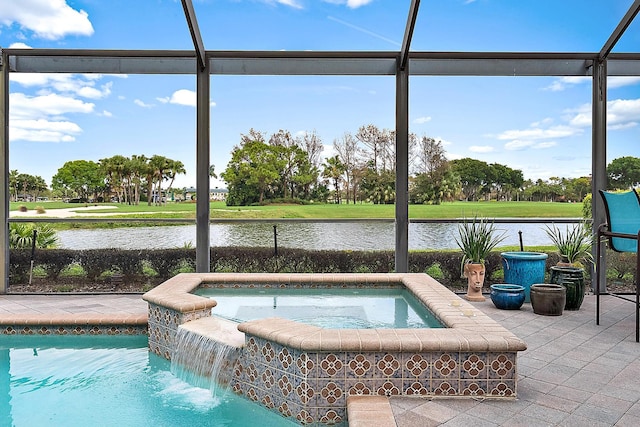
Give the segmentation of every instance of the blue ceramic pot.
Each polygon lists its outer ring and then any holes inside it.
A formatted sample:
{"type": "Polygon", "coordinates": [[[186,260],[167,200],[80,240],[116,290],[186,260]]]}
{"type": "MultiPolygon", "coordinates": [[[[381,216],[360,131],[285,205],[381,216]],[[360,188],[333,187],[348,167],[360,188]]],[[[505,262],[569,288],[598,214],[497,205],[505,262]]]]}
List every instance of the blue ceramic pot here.
{"type": "Polygon", "coordinates": [[[530,303],[530,285],[538,283],[543,283],[545,278],[546,262],[549,254],[537,252],[501,252],[504,277],[504,283],[520,285],[525,288],[525,301],[530,303]]]}
{"type": "Polygon", "coordinates": [[[504,284],[494,284],[490,286],[490,296],[493,303],[498,309],[515,310],[520,309],[525,300],[525,289],[522,285],[504,284]]]}

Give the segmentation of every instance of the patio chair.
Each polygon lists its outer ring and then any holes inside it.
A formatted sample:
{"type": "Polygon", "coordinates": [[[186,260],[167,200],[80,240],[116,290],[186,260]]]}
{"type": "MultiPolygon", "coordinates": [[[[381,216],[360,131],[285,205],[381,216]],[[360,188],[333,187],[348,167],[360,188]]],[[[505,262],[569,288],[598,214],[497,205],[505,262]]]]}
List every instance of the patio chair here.
{"type": "Polygon", "coordinates": [[[600,265],[603,238],[607,240],[609,248],[617,252],[636,253],[636,268],[634,276],[635,294],[635,301],[623,295],[607,292],[610,295],[635,303],[636,342],[640,342],[640,288],[638,284],[638,274],[640,270],[640,259],[638,255],[640,251],[640,198],[634,188],[632,190],[624,192],[617,192],[599,191],[603,199],[606,212],[607,222],[600,225],[597,230],[596,251],[596,269],[594,290],[596,295],[596,324],[599,324],[600,312],[600,265]]]}

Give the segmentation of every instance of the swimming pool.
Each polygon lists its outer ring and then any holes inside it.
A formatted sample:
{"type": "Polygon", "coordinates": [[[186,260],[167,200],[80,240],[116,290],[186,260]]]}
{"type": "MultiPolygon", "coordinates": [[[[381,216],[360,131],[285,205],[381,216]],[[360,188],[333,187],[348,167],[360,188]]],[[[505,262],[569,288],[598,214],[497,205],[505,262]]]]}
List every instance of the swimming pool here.
{"type": "Polygon", "coordinates": [[[197,387],[174,376],[170,369],[170,362],[148,351],[146,335],[109,337],[87,336],[0,336],[0,426],[77,426],[98,425],[174,427],[178,425],[223,427],[255,426],[258,418],[261,426],[288,427],[295,424],[231,392],[213,395],[210,389],[197,387]]]}
{"type": "Polygon", "coordinates": [[[256,289],[236,289],[200,288],[194,294],[215,300],[217,304],[212,310],[212,314],[238,322],[273,317],[279,317],[315,326],[333,328],[360,328],[364,329],[379,328],[439,328],[443,326],[432,313],[404,288],[388,289],[256,289]]]}

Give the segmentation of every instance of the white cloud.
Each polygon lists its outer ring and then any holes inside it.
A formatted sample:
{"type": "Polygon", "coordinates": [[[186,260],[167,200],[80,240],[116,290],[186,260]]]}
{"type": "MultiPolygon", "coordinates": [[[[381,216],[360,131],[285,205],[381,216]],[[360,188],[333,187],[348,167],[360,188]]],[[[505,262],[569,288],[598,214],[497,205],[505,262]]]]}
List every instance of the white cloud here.
{"type": "Polygon", "coordinates": [[[29,96],[22,93],[12,93],[9,95],[10,101],[10,113],[11,117],[24,118],[42,118],[62,115],[68,113],[89,113],[93,112],[95,105],[92,103],[87,103],[74,98],[56,94],[49,94],[41,96],[29,96]]]}
{"type": "MultiPolygon", "coordinates": [[[[630,128],[636,126],[640,120],[640,99],[615,99],[607,102],[607,128],[611,130],[617,130],[630,128]]],[[[584,104],[572,110],[567,110],[567,113],[572,115],[569,119],[570,126],[581,127],[587,127],[591,126],[592,118],[591,104],[584,104]]]]}
{"type": "Polygon", "coordinates": [[[592,78],[587,76],[568,76],[566,77],[562,77],[553,81],[548,87],[544,88],[544,90],[557,91],[564,91],[567,87],[585,83],[592,81],[592,78]]]}
{"type": "Polygon", "coordinates": [[[555,146],[558,144],[554,141],[549,141],[541,142],[537,143],[533,141],[519,140],[515,140],[509,142],[504,145],[505,150],[512,151],[521,151],[529,148],[536,149],[547,149],[555,146]]]}
{"type": "MultiPolygon", "coordinates": [[[[548,86],[543,90],[558,91],[562,91],[570,87],[582,84],[592,84],[592,76],[567,76],[556,79],[548,86]]],[[[632,76],[611,76],[607,78],[607,84],[608,88],[616,88],[633,85],[640,83],[640,77],[632,76]]]]}
{"type": "Polygon", "coordinates": [[[20,0],[8,1],[0,1],[0,24],[4,26],[9,27],[15,24],[22,29],[33,32],[36,37],[53,40],[60,39],[69,35],[91,36],[94,32],[92,25],[88,18],[88,14],[83,10],[76,10],[69,6],[65,0],[20,0]]]}
{"type": "Polygon", "coordinates": [[[469,149],[469,151],[476,153],[486,153],[493,152],[494,150],[494,148],[490,146],[470,146],[469,149]]]}
{"type": "Polygon", "coordinates": [[[557,146],[557,143],[554,141],[546,141],[548,142],[543,142],[535,144],[533,147],[533,148],[540,149],[544,149],[551,148],[557,146]]]}
{"type": "Polygon", "coordinates": [[[615,88],[633,85],[640,83],[640,77],[632,76],[620,76],[616,77],[607,77],[607,84],[608,88],[615,88]]]}
{"type": "Polygon", "coordinates": [[[301,9],[304,7],[298,1],[294,0],[277,0],[277,3],[292,7],[296,9],[301,9]]]}
{"type": "Polygon", "coordinates": [[[354,9],[364,6],[372,2],[374,0],[323,0],[324,2],[334,4],[341,5],[345,5],[349,8],[354,9]]]}
{"type": "Polygon", "coordinates": [[[95,105],[91,103],[87,103],[77,99],[57,94],[49,94],[38,96],[29,96],[22,93],[11,93],[9,97],[10,111],[10,141],[16,141],[20,140],[46,142],[63,142],[74,141],[76,135],[82,132],[81,127],[65,118],[64,114],[75,113],[93,113],[95,105]]]}
{"type": "Polygon", "coordinates": [[[432,118],[429,116],[422,116],[424,117],[419,117],[415,119],[414,119],[413,123],[418,124],[423,124],[431,121],[432,118]]]}
{"type": "MultiPolygon", "coordinates": [[[[170,97],[156,98],[159,102],[164,103],[168,103],[187,106],[196,107],[197,95],[195,91],[185,89],[181,89],[174,92],[170,97]]],[[[216,103],[212,101],[209,105],[213,107],[216,103]]]]}
{"type": "Polygon", "coordinates": [[[173,93],[171,97],[169,102],[175,104],[196,107],[196,100],[197,96],[195,91],[188,90],[184,89],[180,89],[173,93]]]}
{"type": "Polygon", "coordinates": [[[37,142],[68,142],[76,140],[74,135],[81,133],[82,129],[75,123],[67,121],[52,121],[44,119],[34,120],[10,120],[10,140],[23,140],[37,142]]]}
{"type": "Polygon", "coordinates": [[[147,104],[141,100],[137,99],[136,99],[132,102],[137,105],[144,108],[152,108],[153,106],[153,104],[147,104]]]}
{"type": "Polygon", "coordinates": [[[67,94],[71,94],[92,99],[100,99],[109,96],[111,93],[112,82],[108,82],[99,87],[96,87],[97,80],[103,77],[102,75],[91,75],[60,73],[60,74],[35,73],[10,73],[10,81],[27,88],[36,87],[40,87],[67,94]]]}
{"type": "Polygon", "coordinates": [[[514,140],[505,144],[504,147],[506,150],[513,151],[520,151],[526,149],[530,147],[534,144],[532,141],[518,140],[514,140]]]}
{"type": "Polygon", "coordinates": [[[297,9],[302,9],[304,8],[300,0],[262,0],[262,2],[271,5],[277,5],[279,4],[291,7],[297,9]]]}
{"type": "Polygon", "coordinates": [[[536,140],[554,138],[560,138],[569,137],[581,133],[582,131],[573,127],[561,125],[563,126],[556,126],[545,129],[541,128],[532,128],[521,130],[508,130],[503,132],[496,137],[500,140],[536,140]]]}

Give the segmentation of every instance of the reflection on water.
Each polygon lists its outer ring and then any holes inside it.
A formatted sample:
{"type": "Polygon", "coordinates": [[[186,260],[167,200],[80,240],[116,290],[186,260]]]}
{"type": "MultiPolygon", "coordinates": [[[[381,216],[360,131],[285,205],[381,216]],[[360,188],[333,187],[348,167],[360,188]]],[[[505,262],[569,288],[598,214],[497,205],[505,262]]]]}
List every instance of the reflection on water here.
{"type": "MultiPolygon", "coordinates": [[[[277,243],[279,247],[299,248],[313,250],[393,250],[395,242],[394,222],[364,222],[343,223],[321,222],[293,222],[277,223],[277,243]]],[[[182,247],[190,242],[195,248],[196,234],[196,225],[183,225],[108,229],[78,229],[62,231],[58,233],[61,248],[78,249],[116,248],[121,249],[157,249],[182,247]]],[[[210,225],[210,236],[211,246],[232,246],[273,247],[274,243],[273,222],[257,223],[236,223],[214,224],[210,225]]],[[[457,249],[453,236],[457,235],[457,225],[446,223],[410,223],[409,228],[409,249],[457,249]]],[[[506,232],[507,237],[501,245],[520,245],[518,232],[522,231],[524,246],[551,245],[543,224],[525,224],[496,224],[497,230],[506,232]]]]}

